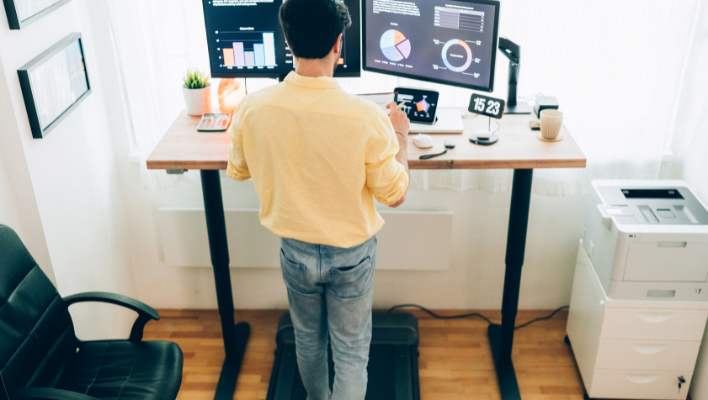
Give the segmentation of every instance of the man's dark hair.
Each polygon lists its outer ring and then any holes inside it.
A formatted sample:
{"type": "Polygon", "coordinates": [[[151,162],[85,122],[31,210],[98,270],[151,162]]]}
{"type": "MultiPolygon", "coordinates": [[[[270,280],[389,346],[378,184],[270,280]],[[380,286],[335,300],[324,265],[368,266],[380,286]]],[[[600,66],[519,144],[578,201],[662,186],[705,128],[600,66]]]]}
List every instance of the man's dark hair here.
{"type": "Polygon", "coordinates": [[[339,35],[351,26],[352,22],[347,6],[340,0],[285,0],[280,9],[279,16],[281,25],[292,53],[298,58],[313,59],[320,59],[325,57],[331,50],[339,35]]]}

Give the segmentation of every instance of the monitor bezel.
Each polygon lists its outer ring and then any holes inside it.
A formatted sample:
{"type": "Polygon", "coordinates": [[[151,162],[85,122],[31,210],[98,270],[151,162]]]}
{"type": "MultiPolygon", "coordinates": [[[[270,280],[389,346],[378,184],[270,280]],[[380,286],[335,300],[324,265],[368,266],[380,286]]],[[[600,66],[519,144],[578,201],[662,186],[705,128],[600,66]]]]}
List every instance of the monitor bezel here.
{"type": "Polygon", "coordinates": [[[496,59],[498,47],[500,7],[500,1],[496,0],[452,0],[458,2],[487,5],[491,5],[495,7],[495,16],[493,34],[493,49],[491,63],[491,72],[489,85],[485,86],[470,84],[464,84],[441,79],[432,78],[414,74],[410,74],[402,72],[396,72],[368,66],[367,61],[367,42],[366,38],[367,28],[367,3],[374,0],[361,0],[361,18],[362,26],[361,39],[362,43],[361,48],[361,55],[362,59],[361,66],[364,71],[374,72],[394,76],[441,84],[445,85],[489,92],[493,92],[494,86],[496,67],[496,59]]]}

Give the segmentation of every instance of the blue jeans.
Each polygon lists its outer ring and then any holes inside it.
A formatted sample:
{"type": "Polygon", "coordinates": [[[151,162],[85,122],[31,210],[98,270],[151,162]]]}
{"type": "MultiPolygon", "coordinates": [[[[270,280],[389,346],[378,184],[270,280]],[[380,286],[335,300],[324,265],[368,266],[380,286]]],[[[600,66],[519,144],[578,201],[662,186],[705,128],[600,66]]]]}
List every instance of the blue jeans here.
{"type": "Polygon", "coordinates": [[[367,370],[372,330],[372,300],[377,241],[375,237],[362,244],[348,249],[306,243],[290,239],[282,239],[281,262],[284,279],[287,288],[291,317],[294,327],[298,367],[309,400],[364,400],[367,383],[367,370]],[[335,373],[332,391],[329,382],[328,346],[331,340],[331,344],[335,373]]]}

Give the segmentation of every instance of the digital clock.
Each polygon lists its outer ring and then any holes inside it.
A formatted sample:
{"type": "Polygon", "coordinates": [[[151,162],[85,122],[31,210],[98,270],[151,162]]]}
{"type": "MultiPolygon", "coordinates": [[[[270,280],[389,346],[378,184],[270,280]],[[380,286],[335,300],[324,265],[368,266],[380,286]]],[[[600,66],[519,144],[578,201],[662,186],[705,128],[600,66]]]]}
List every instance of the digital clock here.
{"type": "Polygon", "coordinates": [[[505,101],[500,99],[485,96],[474,93],[471,98],[468,110],[473,113],[482,115],[497,119],[501,119],[503,115],[505,107],[505,101]]]}

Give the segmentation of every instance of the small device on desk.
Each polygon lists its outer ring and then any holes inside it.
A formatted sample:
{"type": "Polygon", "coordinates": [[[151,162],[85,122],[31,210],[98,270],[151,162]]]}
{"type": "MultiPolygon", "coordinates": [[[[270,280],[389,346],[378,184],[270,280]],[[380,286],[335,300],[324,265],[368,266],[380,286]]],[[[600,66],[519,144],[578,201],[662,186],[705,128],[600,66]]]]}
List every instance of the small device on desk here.
{"type": "MultiPolygon", "coordinates": [[[[438,153],[426,154],[419,156],[420,161],[421,160],[429,160],[442,156],[446,155],[449,151],[454,150],[456,147],[456,143],[453,141],[448,139],[444,143],[444,150],[438,153]]],[[[424,136],[428,136],[426,135],[421,135],[424,136]]]]}
{"type": "Polygon", "coordinates": [[[439,93],[435,91],[418,89],[404,88],[399,87],[394,90],[394,101],[408,116],[409,120],[413,123],[433,125],[436,121],[439,93]]]}
{"type": "Polygon", "coordinates": [[[421,149],[430,149],[434,147],[434,141],[431,136],[430,136],[426,134],[418,134],[420,135],[415,135],[413,139],[413,144],[417,147],[421,149]]]}
{"type": "Polygon", "coordinates": [[[534,114],[538,119],[541,115],[541,112],[547,109],[553,109],[557,110],[561,108],[558,101],[556,97],[544,95],[538,95],[535,100],[534,110],[534,114]]]}
{"type": "Polygon", "coordinates": [[[231,115],[223,113],[208,113],[203,115],[199,124],[196,131],[203,132],[222,132],[226,131],[229,127],[231,120],[231,115]]]}
{"type": "Polygon", "coordinates": [[[535,104],[533,108],[533,116],[529,123],[529,127],[533,130],[537,131],[541,129],[541,121],[540,123],[541,114],[543,111],[548,109],[559,110],[560,106],[558,101],[555,97],[551,96],[543,95],[538,95],[535,99],[535,104]]]}
{"type": "Polygon", "coordinates": [[[394,101],[408,116],[411,122],[411,133],[416,134],[459,134],[463,133],[464,129],[461,113],[450,109],[438,109],[439,93],[435,91],[418,89],[404,88],[396,88],[394,92],[394,101]]]}
{"type": "Polygon", "coordinates": [[[488,117],[487,129],[478,129],[474,131],[470,141],[471,143],[485,146],[492,145],[498,142],[498,137],[497,132],[498,128],[498,124],[492,125],[492,118],[497,119],[501,119],[504,113],[505,104],[504,100],[481,95],[474,93],[471,97],[468,111],[472,113],[488,117]]]}

